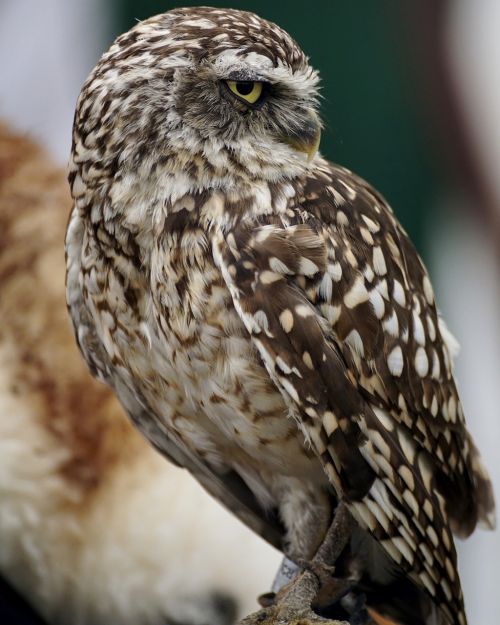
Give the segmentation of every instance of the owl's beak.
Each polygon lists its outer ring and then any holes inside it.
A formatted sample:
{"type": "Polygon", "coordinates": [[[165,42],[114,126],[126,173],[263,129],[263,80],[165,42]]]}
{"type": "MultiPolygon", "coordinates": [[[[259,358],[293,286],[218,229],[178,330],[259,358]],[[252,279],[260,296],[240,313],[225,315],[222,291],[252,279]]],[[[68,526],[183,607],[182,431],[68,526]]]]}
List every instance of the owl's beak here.
{"type": "Polygon", "coordinates": [[[317,114],[314,110],[310,109],[307,114],[302,127],[296,131],[294,131],[282,137],[282,140],[298,151],[307,154],[308,161],[312,160],[318,150],[321,138],[321,122],[317,114]]]}

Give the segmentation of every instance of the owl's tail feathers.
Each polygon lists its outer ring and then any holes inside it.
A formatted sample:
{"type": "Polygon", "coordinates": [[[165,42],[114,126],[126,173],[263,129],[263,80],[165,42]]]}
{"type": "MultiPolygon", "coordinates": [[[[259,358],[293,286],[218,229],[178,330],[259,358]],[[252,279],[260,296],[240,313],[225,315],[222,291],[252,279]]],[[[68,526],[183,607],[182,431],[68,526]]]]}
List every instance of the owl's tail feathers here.
{"type": "Polygon", "coordinates": [[[473,532],[477,525],[486,529],[494,529],[496,524],[495,513],[495,504],[493,490],[489,475],[483,463],[481,456],[470,435],[465,432],[464,448],[468,451],[464,457],[465,462],[461,471],[451,475],[443,472],[437,472],[435,476],[437,488],[446,501],[447,515],[453,535],[465,539],[473,532]]]}
{"type": "Polygon", "coordinates": [[[494,495],[491,481],[487,470],[484,465],[480,454],[471,437],[469,437],[469,442],[471,450],[471,462],[476,491],[478,525],[485,529],[495,530],[496,525],[496,516],[494,495]]]}

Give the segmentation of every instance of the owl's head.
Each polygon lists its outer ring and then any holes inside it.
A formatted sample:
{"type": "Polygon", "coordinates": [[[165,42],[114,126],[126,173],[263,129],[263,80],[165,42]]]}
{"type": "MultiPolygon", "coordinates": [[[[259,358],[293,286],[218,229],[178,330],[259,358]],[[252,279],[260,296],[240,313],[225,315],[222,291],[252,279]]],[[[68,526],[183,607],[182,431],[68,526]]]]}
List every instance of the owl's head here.
{"type": "Polygon", "coordinates": [[[295,41],[278,26],[248,12],[203,7],[173,10],[140,23],[116,40],[86,81],[78,102],[74,131],[73,162],[93,161],[88,170],[93,176],[136,175],[152,176],[160,168],[167,174],[176,175],[177,185],[184,176],[187,185],[203,188],[226,185],[242,179],[278,180],[299,175],[305,171],[319,144],[320,122],[316,112],[318,76],[295,41]]]}

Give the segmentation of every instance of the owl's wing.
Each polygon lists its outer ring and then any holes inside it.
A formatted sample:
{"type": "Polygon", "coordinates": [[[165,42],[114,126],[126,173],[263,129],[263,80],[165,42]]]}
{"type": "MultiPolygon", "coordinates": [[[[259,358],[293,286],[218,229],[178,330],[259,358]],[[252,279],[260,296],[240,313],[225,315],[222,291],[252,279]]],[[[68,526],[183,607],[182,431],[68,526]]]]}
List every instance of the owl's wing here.
{"type": "Polygon", "coordinates": [[[174,440],[171,433],[148,406],[146,399],[140,396],[136,389],[129,388],[123,379],[115,374],[114,367],[97,331],[92,317],[83,299],[79,278],[81,268],[83,233],[83,224],[75,210],[70,219],[66,237],[67,259],[67,301],[78,345],[93,376],[110,386],[115,392],[130,419],[155,448],[172,463],[189,471],[207,491],[251,529],[276,548],[282,550],[285,531],[278,515],[271,510],[264,511],[252,492],[236,471],[221,467],[216,469],[195,454],[180,442],[174,440]]]}
{"type": "MultiPolygon", "coordinates": [[[[474,452],[467,434],[451,370],[451,358],[437,314],[429,280],[418,255],[383,200],[364,183],[345,170],[326,166],[306,183],[299,207],[266,221],[243,221],[213,242],[214,259],[222,271],[237,310],[253,340],[272,379],[283,394],[306,437],[315,450],[339,496],[345,499],[359,524],[372,533],[388,554],[439,604],[450,622],[464,623],[462,594],[456,567],[456,554],[448,523],[471,530],[480,509],[476,496],[479,479],[472,465],[474,452]],[[465,522],[459,516],[464,510],[469,516],[465,522]],[[450,506],[460,503],[459,513],[450,506]]],[[[491,510],[491,500],[483,505],[491,510]]]]}

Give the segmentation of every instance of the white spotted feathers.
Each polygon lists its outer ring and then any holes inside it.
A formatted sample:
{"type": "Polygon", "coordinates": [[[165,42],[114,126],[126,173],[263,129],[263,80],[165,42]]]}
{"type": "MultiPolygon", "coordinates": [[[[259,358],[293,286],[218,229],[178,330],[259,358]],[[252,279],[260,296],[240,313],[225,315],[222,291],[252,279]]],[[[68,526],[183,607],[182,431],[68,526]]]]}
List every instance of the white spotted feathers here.
{"type": "Polygon", "coordinates": [[[267,224],[265,242],[259,237],[260,225],[246,221],[231,232],[231,240],[219,238],[215,258],[222,268],[237,309],[256,342],[269,373],[292,406],[292,410],[307,438],[312,441],[339,496],[351,503],[351,510],[362,526],[374,534],[386,552],[440,603],[450,622],[462,612],[462,598],[450,528],[460,535],[467,535],[477,523],[481,496],[491,497],[490,487],[473,468],[474,458],[452,374],[450,351],[439,330],[443,323],[438,317],[429,278],[412,245],[381,198],[365,183],[343,168],[317,164],[321,175],[308,177],[299,199],[301,210],[290,211],[272,227],[267,224]],[[270,291],[261,276],[269,270],[271,249],[275,278],[270,291]],[[344,199],[340,223],[335,208],[340,196],[344,199]],[[301,269],[315,265],[317,272],[305,274],[301,269]],[[301,246],[301,237],[317,245],[301,246]],[[327,208],[324,197],[337,198],[327,208]],[[331,268],[335,263],[337,280],[332,279],[331,268]],[[258,320],[265,315],[265,328],[258,320]],[[478,492],[469,488],[475,482],[478,492]],[[370,237],[365,231],[370,224],[370,237]]]}
{"type": "Polygon", "coordinates": [[[494,503],[488,475],[467,430],[453,375],[454,340],[437,312],[432,286],[420,258],[383,198],[372,187],[349,171],[313,155],[319,136],[317,75],[294,40],[277,26],[247,12],[204,7],[174,10],[142,22],[116,40],[88,78],[77,102],[69,176],[74,205],[67,231],[67,299],[79,346],[93,373],[112,386],[133,421],[164,455],[191,471],[205,488],[259,534],[296,561],[312,557],[324,538],[337,503],[344,500],[357,523],[356,537],[335,567],[349,577],[355,569],[370,607],[371,592],[384,585],[388,603],[377,608],[405,623],[463,625],[466,621],[452,535],[468,536],[477,524],[494,525],[494,503]],[[227,81],[259,82],[262,87],[258,106],[233,96],[227,81]],[[396,580],[415,598],[410,606],[392,599],[396,580]]]}

